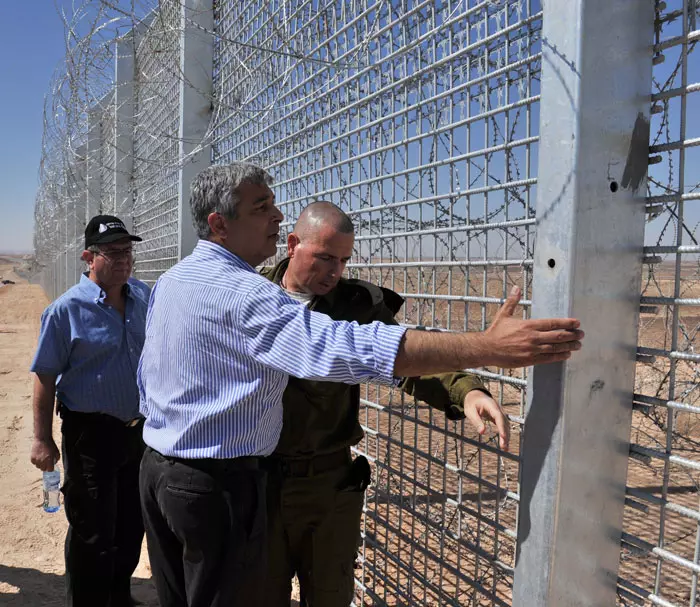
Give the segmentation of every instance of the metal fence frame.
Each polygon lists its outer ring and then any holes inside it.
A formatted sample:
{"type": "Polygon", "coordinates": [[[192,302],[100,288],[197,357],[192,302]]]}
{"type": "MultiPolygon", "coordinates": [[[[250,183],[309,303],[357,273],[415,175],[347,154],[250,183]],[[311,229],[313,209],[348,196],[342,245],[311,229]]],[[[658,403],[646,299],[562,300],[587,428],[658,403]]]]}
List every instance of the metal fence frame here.
{"type": "Polygon", "coordinates": [[[697,352],[697,335],[700,328],[696,311],[700,303],[696,290],[700,276],[700,248],[697,240],[699,185],[689,180],[697,172],[700,131],[697,108],[700,103],[700,27],[700,7],[695,0],[674,0],[656,3],[653,84],[651,99],[651,139],[648,196],[645,204],[649,219],[644,257],[642,315],[634,405],[638,431],[632,436],[618,591],[622,605],[659,605],[670,607],[698,604],[697,588],[700,554],[698,493],[700,464],[694,429],[700,412],[700,356],[697,352]]]}

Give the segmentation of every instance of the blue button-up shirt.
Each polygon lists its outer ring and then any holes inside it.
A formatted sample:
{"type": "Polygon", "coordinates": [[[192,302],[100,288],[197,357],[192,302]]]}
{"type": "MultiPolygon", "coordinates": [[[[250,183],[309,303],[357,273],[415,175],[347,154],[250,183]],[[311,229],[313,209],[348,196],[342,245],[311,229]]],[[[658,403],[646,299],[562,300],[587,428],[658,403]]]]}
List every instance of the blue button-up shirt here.
{"type": "Polygon", "coordinates": [[[405,328],[375,323],[361,326],[355,323],[333,321],[325,315],[309,311],[305,306],[287,296],[278,286],[259,275],[249,264],[217,244],[201,240],[192,254],[160,277],[153,290],[148,314],[145,343],[138,374],[142,413],[146,418],[143,437],[147,444],[164,455],[188,458],[227,458],[271,454],[278,441],[282,425],[282,395],[290,375],[302,378],[352,383],[376,378],[392,383],[394,362],[405,328]]]}
{"type": "Polygon", "coordinates": [[[58,399],[72,411],[105,413],[126,421],[139,416],[139,396],[136,381],[136,372],[144,340],[146,315],[150,290],[143,282],[130,278],[126,286],[126,305],[124,317],[105,302],[106,293],[84,273],[78,283],[53,302],[43,313],[38,347],[31,368],[32,373],[58,375],[56,388],[58,399]]]}

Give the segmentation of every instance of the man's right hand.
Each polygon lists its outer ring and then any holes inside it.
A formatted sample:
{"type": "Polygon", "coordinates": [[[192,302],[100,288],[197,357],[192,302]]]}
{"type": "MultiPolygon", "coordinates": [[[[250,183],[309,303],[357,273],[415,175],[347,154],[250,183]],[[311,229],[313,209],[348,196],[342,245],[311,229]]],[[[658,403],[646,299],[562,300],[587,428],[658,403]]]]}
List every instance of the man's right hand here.
{"type": "Polygon", "coordinates": [[[60,460],[60,452],[55,442],[52,438],[46,439],[41,439],[35,438],[32,445],[31,452],[31,463],[43,472],[54,470],[55,463],[60,460]]]}
{"type": "Polygon", "coordinates": [[[512,318],[521,296],[521,289],[514,287],[503,306],[498,311],[491,325],[484,333],[488,365],[506,368],[515,368],[567,360],[573,352],[581,349],[581,343],[585,333],[579,329],[580,323],[575,319],[547,319],[525,320],[512,318]]]}

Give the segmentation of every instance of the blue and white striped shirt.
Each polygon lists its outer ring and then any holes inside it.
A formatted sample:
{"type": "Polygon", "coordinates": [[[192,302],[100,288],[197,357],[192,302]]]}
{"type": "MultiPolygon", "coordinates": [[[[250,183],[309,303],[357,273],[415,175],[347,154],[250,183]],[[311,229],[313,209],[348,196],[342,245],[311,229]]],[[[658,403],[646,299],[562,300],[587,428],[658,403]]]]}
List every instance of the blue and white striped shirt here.
{"type": "Polygon", "coordinates": [[[392,382],[394,362],[405,328],[377,323],[361,326],[355,323],[333,321],[325,315],[313,312],[287,296],[279,287],[261,276],[246,262],[215,243],[200,240],[192,254],[161,276],[153,290],[148,311],[145,343],[138,372],[142,414],[146,417],[144,439],[147,444],[164,455],[186,458],[231,458],[253,455],[270,455],[277,444],[282,426],[282,395],[290,375],[302,378],[352,383],[375,379],[392,382]]]}
{"type": "Polygon", "coordinates": [[[106,293],[84,273],[79,282],[47,307],[42,316],[38,347],[30,370],[36,373],[58,376],[56,390],[58,399],[72,411],[92,413],[105,413],[126,421],[139,416],[139,395],[136,383],[136,372],[144,340],[147,307],[150,290],[143,282],[130,278],[127,284],[125,317],[105,302],[106,293]]]}

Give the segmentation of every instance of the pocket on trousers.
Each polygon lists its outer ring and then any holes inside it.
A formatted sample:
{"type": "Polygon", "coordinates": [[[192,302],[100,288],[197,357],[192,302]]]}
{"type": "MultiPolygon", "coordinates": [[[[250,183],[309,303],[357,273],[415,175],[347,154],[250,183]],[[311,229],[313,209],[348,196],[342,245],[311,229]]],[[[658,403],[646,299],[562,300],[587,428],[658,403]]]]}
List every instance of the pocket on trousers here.
{"type": "Polygon", "coordinates": [[[166,484],[166,490],[172,495],[184,497],[197,497],[209,495],[213,493],[213,490],[209,488],[196,487],[190,486],[186,487],[170,484],[166,484]]]}
{"type": "Polygon", "coordinates": [[[61,426],[61,431],[63,439],[64,448],[68,450],[74,450],[85,436],[85,429],[84,425],[78,423],[73,420],[67,420],[63,419],[61,426]]]}
{"type": "Polygon", "coordinates": [[[213,477],[191,468],[176,464],[168,470],[167,478],[165,484],[165,490],[172,496],[183,498],[197,498],[209,496],[220,491],[219,485],[213,477]]]}
{"type": "Polygon", "coordinates": [[[63,501],[67,519],[68,519],[69,523],[75,526],[79,525],[81,520],[80,513],[81,509],[79,504],[81,500],[79,496],[75,490],[73,481],[67,478],[60,489],[60,490],[63,495],[63,501]]]}

